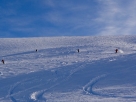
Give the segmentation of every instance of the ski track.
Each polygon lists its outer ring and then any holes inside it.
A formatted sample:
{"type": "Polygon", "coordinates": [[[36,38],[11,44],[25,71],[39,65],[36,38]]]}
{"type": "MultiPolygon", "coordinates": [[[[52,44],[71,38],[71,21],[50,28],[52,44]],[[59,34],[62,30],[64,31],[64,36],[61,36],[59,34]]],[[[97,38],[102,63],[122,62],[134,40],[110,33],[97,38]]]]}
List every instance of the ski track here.
{"type": "MultiPolygon", "coordinates": [[[[59,85],[65,81],[66,81],[75,73],[85,67],[83,67],[84,65],[85,64],[80,64],[79,66],[72,70],[71,70],[69,75],[60,82],[58,82],[54,85],[53,85],[47,89],[42,90],[34,92],[30,95],[30,99],[32,99],[31,102],[32,100],[37,101],[45,101],[46,102],[46,98],[44,97],[43,96],[44,93],[49,90],[57,86],[58,85],[59,85]]],[[[22,84],[20,83],[26,82],[30,80],[33,80],[34,78],[35,77],[31,78],[28,79],[24,80],[23,80],[14,84],[15,85],[12,85],[9,91],[9,94],[6,96],[10,98],[12,102],[17,102],[16,98],[14,96],[21,93],[29,90],[40,86],[44,84],[37,85],[29,88],[28,88],[25,90],[14,93],[14,90],[20,85],[22,84]]],[[[57,82],[57,79],[56,80],[57,82]]]]}
{"type": "Polygon", "coordinates": [[[8,98],[9,97],[10,98],[12,102],[17,102],[16,98],[14,98],[14,96],[22,92],[32,89],[33,88],[29,88],[23,91],[20,91],[16,93],[14,93],[14,91],[18,86],[24,82],[28,82],[30,79],[30,81],[34,78],[30,78],[28,79],[27,79],[17,82],[13,85],[11,87],[9,91],[9,94],[5,97],[8,98]]]}
{"type": "Polygon", "coordinates": [[[15,98],[14,99],[14,95],[16,95],[16,93],[14,93],[15,88],[21,83],[19,82],[15,83],[17,84],[12,85],[9,91],[9,94],[6,96],[11,98],[10,99],[14,102],[17,102],[15,98]]]}
{"type": "MultiPolygon", "coordinates": [[[[65,76],[60,82],[59,78],[62,79],[59,77],[55,79],[51,80],[51,82],[57,82],[46,89],[45,88],[41,90],[31,92],[29,97],[30,101],[35,101],[39,102],[43,101],[46,102],[46,97],[43,97],[44,93],[57,86],[58,85],[60,85],[72,77],[75,73],[83,68],[87,64],[87,60],[89,62],[97,60],[100,60],[108,57],[110,62],[117,60],[113,57],[120,56],[126,55],[125,54],[121,49],[120,52],[121,54],[116,55],[112,52],[110,50],[114,48],[113,46],[108,47],[106,48],[110,51],[105,52],[106,47],[104,45],[105,49],[101,47],[101,50],[97,52],[94,51],[99,49],[95,48],[95,44],[93,45],[87,44],[89,45],[84,44],[73,46],[71,43],[71,47],[60,47],[60,44],[58,48],[56,48],[56,45],[54,48],[42,49],[41,50],[39,49],[38,51],[40,54],[35,56],[35,58],[39,57],[37,58],[48,58],[52,57],[52,58],[61,57],[60,62],[63,62],[62,58],[63,60],[65,56],[68,60],[64,61],[66,63],[70,63],[69,59],[72,59],[71,62],[71,63],[75,63],[74,62],[72,58],[75,54],[75,53],[78,54],[76,57],[75,57],[78,63],[81,62],[79,66],[75,66],[77,67],[75,68],[67,71],[70,71],[67,73],[65,73],[69,75],[65,76]],[[79,54],[74,51],[76,48],[80,48],[83,49],[87,48],[90,50],[81,51],[79,54]],[[44,56],[43,52],[46,53],[44,56]],[[95,57],[92,55],[95,54],[95,57]],[[81,59],[82,60],[77,60],[77,59],[81,59]],[[90,49],[88,48],[93,47],[90,49]],[[86,62],[85,63],[85,64],[82,63],[86,62]],[[69,58],[67,57],[70,56],[69,58]],[[54,53],[55,51],[55,55],[54,53]],[[98,53],[98,57],[97,55],[98,53]],[[111,55],[108,55],[109,54],[111,55]],[[83,58],[85,59],[82,59],[83,58]]],[[[97,82],[98,82],[107,76],[107,74],[103,74],[96,77],[95,77],[83,87],[83,91],[87,94],[89,94],[104,97],[110,97],[115,98],[113,97],[126,98],[134,98],[136,97],[123,96],[119,96],[115,94],[116,95],[105,94],[97,92],[94,91],[93,88],[97,82]]],[[[34,79],[36,77],[32,76],[34,77],[28,79],[28,78],[25,80],[19,81],[12,85],[11,85],[7,95],[6,98],[11,98],[9,99],[13,102],[18,102],[16,98],[15,99],[15,95],[19,95],[19,94],[29,90],[43,85],[48,83],[43,83],[36,85],[34,85],[30,87],[26,87],[26,89],[22,91],[17,90],[16,94],[15,91],[16,91],[15,89],[23,83],[25,82],[27,83],[30,79],[30,81],[34,79]]],[[[21,55],[21,56],[25,55],[23,58],[26,58],[26,55],[36,53],[30,49],[28,51],[24,51],[24,52],[20,50],[20,54],[19,52],[11,54],[10,53],[5,55],[0,56],[2,59],[3,57],[8,59],[10,57],[16,57],[21,55]],[[30,50],[32,51],[29,51],[30,50]]],[[[131,66],[127,68],[125,69],[134,68],[135,68],[135,66],[131,66]]],[[[0,71],[0,76],[3,76],[3,72],[5,74],[4,72],[0,71]]],[[[53,60],[51,58],[52,63],[54,64],[53,68],[54,67],[56,67],[53,60]]],[[[126,54],[128,54],[135,53],[131,51],[131,53],[127,52],[126,54]]],[[[57,63],[58,59],[55,59],[55,60],[57,63]]],[[[5,97],[0,98],[0,99],[4,99],[5,97]]],[[[102,44],[106,44],[108,42],[106,42],[102,44]]],[[[5,69],[2,71],[6,71],[5,69]]],[[[125,42],[124,46],[126,44],[125,42]]],[[[99,47],[101,44],[99,45],[98,43],[99,47]]],[[[19,57],[18,57],[19,59],[21,58],[19,57]]],[[[44,67],[44,66],[45,65],[41,66],[44,67]]],[[[34,71],[36,70],[37,72],[36,68],[34,71]]],[[[75,40],[70,40],[73,41],[75,40]]],[[[66,46],[65,44],[64,46],[66,46]]],[[[27,48],[29,48],[28,46],[27,48]]],[[[41,48],[43,48],[42,46],[41,48]]],[[[46,63],[48,63],[47,61],[46,63]]],[[[62,66],[61,64],[60,66],[62,66]]],[[[47,82],[49,82],[48,80],[47,82]]],[[[120,46],[120,43],[119,44],[120,46]]],[[[116,46],[117,48],[117,45],[116,46]]]]}
{"type": "MultiPolygon", "coordinates": [[[[41,84],[25,89],[27,90],[20,91],[16,93],[14,93],[14,91],[21,83],[26,82],[29,80],[33,80],[34,78],[35,77],[28,79],[18,82],[11,86],[10,91],[9,89],[9,94],[6,96],[10,98],[12,102],[17,102],[16,98],[14,96],[21,93],[29,90],[40,86],[45,84],[46,83],[42,84],[41,84]]],[[[74,72],[70,74],[67,78],[63,79],[62,81],[57,83],[54,85],[53,85],[47,89],[42,90],[38,91],[32,93],[30,97],[32,99],[31,102],[32,100],[36,101],[40,101],[44,100],[42,101],[46,102],[46,98],[44,97],[42,97],[45,92],[51,89],[65,81],[72,75],[75,71],[74,72]]],[[[56,80],[57,82],[57,79],[56,80]]]]}
{"type": "Polygon", "coordinates": [[[18,82],[11,86],[10,90],[9,91],[9,95],[8,95],[13,102],[17,102],[15,98],[14,97],[14,91],[17,86],[23,82],[24,81],[19,81],[21,82],[18,82]]]}
{"type": "MultiPolygon", "coordinates": [[[[59,82],[54,85],[53,85],[47,89],[42,90],[33,92],[30,96],[30,100],[33,101],[31,100],[39,102],[42,101],[46,102],[46,98],[44,97],[43,96],[44,93],[49,90],[57,86],[58,85],[59,85],[65,81],[66,81],[75,73],[83,68],[84,64],[83,63],[81,64],[77,67],[71,70],[70,69],[70,74],[64,79],[60,82],[59,82]]],[[[93,86],[99,81],[103,78],[107,76],[106,74],[103,74],[94,78],[88,83],[83,87],[83,91],[87,93],[85,94],[89,94],[105,97],[119,97],[119,96],[114,95],[114,96],[112,95],[100,94],[94,91],[93,90],[93,86]]],[[[22,83],[29,80],[34,79],[34,77],[32,78],[18,82],[11,86],[11,87],[9,91],[9,95],[8,95],[12,101],[13,102],[17,102],[17,101],[14,97],[14,95],[18,94],[22,92],[27,91],[36,87],[38,87],[42,84],[34,86],[30,88],[25,89],[27,90],[20,91],[16,93],[14,93],[15,88],[17,87],[22,83]]],[[[121,97],[122,98],[135,98],[133,97],[121,97]]]]}
{"type": "Polygon", "coordinates": [[[93,91],[93,86],[101,79],[107,76],[105,75],[107,74],[103,74],[103,75],[98,76],[94,78],[88,83],[83,87],[83,91],[87,94],[100,95],[96,93],[93,91]]]}
{"type": "MultiPolygon", "coordinates": [[[[131,99],[135,99],[136,97],[134,96],[125,96],[113,95],[107,94],[103,94],[93,91],[93,88],[95,84],[103,78],[107,77],[107,75],[105,74],[98,76],[94,78],[88,83],[83,87],[83,90],[86,94],[100,96],[101,97],[114,98],[122,98],[131,99]]],[[[116,94],[116,93],[115,92],[115,94],[116,94]]]]}
{"type": "MultiPolygon", "coordinates": [[[[53,85],[47,89],[45,89],[38,91],[34,92],[30,95],[30,99],[36,101],[42,101],[42,100],[46,102],[46,98],[44,97],[43,96],[44,93],[49,90],[60,84],[61,83],[55,83],[57,84],[53,85]]],[[[64,81],[64,80],[63,79],[63,81],[64,81]]]]}
{"type": "Polygon", "coordinates": [[[46,102],[46,98],[44,97],[43,99],[43,94],[47,91],[57,86],[58,85],[59,85],[65,81],[66,81],[76,72],[82,69],[84,65],[82,64],[80,65],[76,68],[74,70],[70,71],[70,74],[60,82],[59,82],[47,89],[34,92],[30,95],[30,98],[35,101],[39,101],[44,100],[46,102]]]}

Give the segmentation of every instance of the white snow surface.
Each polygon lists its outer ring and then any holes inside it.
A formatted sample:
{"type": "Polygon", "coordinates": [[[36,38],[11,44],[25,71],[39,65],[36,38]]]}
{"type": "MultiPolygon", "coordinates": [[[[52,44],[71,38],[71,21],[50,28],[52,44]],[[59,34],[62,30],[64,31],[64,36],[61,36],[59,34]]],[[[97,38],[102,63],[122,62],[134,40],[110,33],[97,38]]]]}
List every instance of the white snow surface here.
{"type": "Polygon", "coordinates": [[[87,36],[83,37],[73,36],[71,37],[50,37],[28,38],[0,38],[0,56],[1,60],[4,58],[5,64],[0,63],[0,102],[136,102],[136,63],[136,36],[87,36]],[[115,53],[115,49],[119,49],[118,53],[115,53]],[[80,49],[78,54],[77,49],[80,49]],[[37,52],[35,51],[37,48],[37,52]]]}

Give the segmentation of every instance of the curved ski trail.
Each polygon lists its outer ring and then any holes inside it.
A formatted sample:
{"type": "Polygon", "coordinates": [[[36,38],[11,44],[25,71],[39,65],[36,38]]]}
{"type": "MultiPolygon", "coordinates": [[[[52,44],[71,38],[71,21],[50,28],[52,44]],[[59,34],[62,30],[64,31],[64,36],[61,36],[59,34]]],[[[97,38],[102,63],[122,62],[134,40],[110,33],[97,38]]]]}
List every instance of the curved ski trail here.
{"type": "Polygon", "coordinates": [[[74,73],[82,69],[83,67],[84,69],[83,65],[84,67],[84,64],[79,65],[77,68],[76,68],[70,71],[70,73],[67,77],[62,80],[63,81],[58,82],[47,89],[42,90],[34,92],[30,95],[30,99],[35,101],[39,101],[44,100],[46,102],[46,98],[44,97],[43,96],[44,93],[49,90],[57,86],[58,85],[59,85],[70,78],[74,73]]]}
{"type": "Polygon", "coordinates": [[[91,80],[90,81],[90,82],[86,84],[83,88],[83,91],[87,93],[85,94],[88,94],[99,95],[93,91],[93,86],[101,79],[107,76],[105,75],[107,74],[103,74],[103,75],[98,76],[94,78],[91,80]]]}

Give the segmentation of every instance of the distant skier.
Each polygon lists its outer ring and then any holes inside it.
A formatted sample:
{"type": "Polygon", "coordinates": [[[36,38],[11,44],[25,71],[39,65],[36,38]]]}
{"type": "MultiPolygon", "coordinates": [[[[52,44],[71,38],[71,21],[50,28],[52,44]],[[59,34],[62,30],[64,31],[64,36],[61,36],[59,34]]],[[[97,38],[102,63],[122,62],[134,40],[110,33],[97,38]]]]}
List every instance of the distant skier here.
{"type": "Polygon", "coordinates": [[[38,51],[36,48],[36,53],[38,51]]]}
{"type": "Polygon", "coordinates": [[[5,64],[4,60],[2,58],[1,62],[4,64],[5,64]]]}
{"type": "Polygon", "coordinates": [[[115,53],[118,53],[118,49],[117,50],[116,48],[115,53]]]}
{"type": "Polygon", "coordinates": [[[77,50],[79,54],[79,49],[77,49],[77,50]]]}

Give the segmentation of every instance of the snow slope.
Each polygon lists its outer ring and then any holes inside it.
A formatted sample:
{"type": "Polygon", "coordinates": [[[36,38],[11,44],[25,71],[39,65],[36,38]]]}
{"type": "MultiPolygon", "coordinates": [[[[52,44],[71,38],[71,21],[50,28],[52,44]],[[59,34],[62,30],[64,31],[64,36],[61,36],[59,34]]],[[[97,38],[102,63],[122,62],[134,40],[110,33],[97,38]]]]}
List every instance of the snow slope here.
{"type": "Polygon", "coordinates": [[[135,79],[136,75],[136,67],[135,63],[136,57],[136,36],[98,36],[90,37],[54,37],[32,38],[0,38],[0,58],[5,60],[5,64],[0,63],[0,102],[136,102],[136,83],[135,79]],[[115,54],[115,50],[117,48],[119,49],[119,53],[115,54]],[[39,52],[34,52],[37,48],[39,52]],[[78,54],[77,49],[81,49],[78,54]]]}

